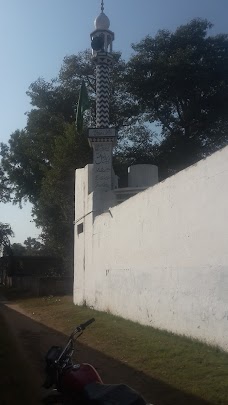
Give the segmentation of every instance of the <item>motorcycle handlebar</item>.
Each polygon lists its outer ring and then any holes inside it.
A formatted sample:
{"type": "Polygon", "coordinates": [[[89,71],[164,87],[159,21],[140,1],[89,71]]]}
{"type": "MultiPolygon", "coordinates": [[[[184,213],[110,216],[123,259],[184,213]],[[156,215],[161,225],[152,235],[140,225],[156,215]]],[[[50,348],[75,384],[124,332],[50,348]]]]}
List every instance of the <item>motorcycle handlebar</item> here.
{"type": "Polygon", "coordinates": [[[89,320],[84,323],[83,323],[76,327],[74,331],[72,333],[70,337],[70,339],[73,339],[75,335],[76,334],[82,332],[84,330],[86,330],[84,329],[96,320],[93,318],[89,320]]]}
{"type": "Polygon", "coordinates": [[[81,324],[75,328],[75,329],[70,336],[68,341],[65,347],[64,348],[56,361],[57,364],[61,358],[64,354],[72,344],[75,334],[82,332],[85,328],[95,321],[95,319],[93,318],[81,324]]]}
{"type": "Polygon", "coordinates": [[[84,323],[80,324],[80,326],[78,326],[82,329],[80,330],[83,330],[88,326],[96,320],[93,318],[89,320],[84,323]]]}

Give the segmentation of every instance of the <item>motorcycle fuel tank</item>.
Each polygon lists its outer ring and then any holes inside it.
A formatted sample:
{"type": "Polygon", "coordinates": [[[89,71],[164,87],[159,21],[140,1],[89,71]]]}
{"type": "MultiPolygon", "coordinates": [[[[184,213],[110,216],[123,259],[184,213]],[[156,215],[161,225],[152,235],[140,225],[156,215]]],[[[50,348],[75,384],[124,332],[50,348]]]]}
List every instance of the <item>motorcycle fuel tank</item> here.
{"type": "Polygon", "coordinates": [[[73,393],[81,393],[86,385],[93,383],[102,383],[102,381],[99,375],[93,366],[89,364],[84,363],[84,364],[77,365],[70,368],[66,370],[62,376],[61,381],[61,390],[69,392],[70,391],[73,393]]]}

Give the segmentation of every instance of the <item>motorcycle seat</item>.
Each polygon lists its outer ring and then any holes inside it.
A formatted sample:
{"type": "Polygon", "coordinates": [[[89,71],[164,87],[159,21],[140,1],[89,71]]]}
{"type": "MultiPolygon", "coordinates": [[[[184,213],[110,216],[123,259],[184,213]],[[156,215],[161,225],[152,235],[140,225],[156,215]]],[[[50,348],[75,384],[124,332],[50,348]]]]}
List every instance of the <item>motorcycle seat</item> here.
{"type": "Polygon", "coordinates": [[[112,385],[108,385],[97,383],[93,383],[85,386],[85,392],[88,399],[90,401],[96,405],[146,405],[146,403],[142,397],[134,390],[128,386],[123,384],[112,385]]]}

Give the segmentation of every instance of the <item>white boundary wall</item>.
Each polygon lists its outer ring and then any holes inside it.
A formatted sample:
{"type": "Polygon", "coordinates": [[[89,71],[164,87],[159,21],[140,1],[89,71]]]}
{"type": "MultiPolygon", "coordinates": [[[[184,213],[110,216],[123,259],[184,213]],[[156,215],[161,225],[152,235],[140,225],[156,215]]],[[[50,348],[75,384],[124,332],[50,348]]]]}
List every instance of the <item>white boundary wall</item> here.
{"type": "Polygon", "coordinates": [[[74,299],[75,304],[86,304],[99,310],[110,312],[141,323],[199,339],[228,350],[228,146],[213,155],[193,166],[131,198],[123,203],[98,216],[90,214],[80,221],[84,223],[84,232],[77,236],[78,219],[92,211],[96,203],[96,196],[92,193],[88,196],[88,180],[91,174],[91,166],[76,172],[76,193],[79,197],[76,202],[75,266],[74,299]]]}

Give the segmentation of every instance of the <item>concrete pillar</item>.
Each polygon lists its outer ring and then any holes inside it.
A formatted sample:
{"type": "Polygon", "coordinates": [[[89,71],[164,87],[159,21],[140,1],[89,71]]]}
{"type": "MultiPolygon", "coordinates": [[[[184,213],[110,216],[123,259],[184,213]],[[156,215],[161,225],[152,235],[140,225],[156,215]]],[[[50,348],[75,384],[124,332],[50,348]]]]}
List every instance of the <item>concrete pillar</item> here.
{"type": "Polygon", "coordinates": [[[112,150],[113,146],[112,143],[97,142],[93,144],[93,150],[94,154],[93,161],[93,173],[94,177],[93,179],[94,191],[100,190],[101,191],[108,191],[112,189],[112,150]]]}

